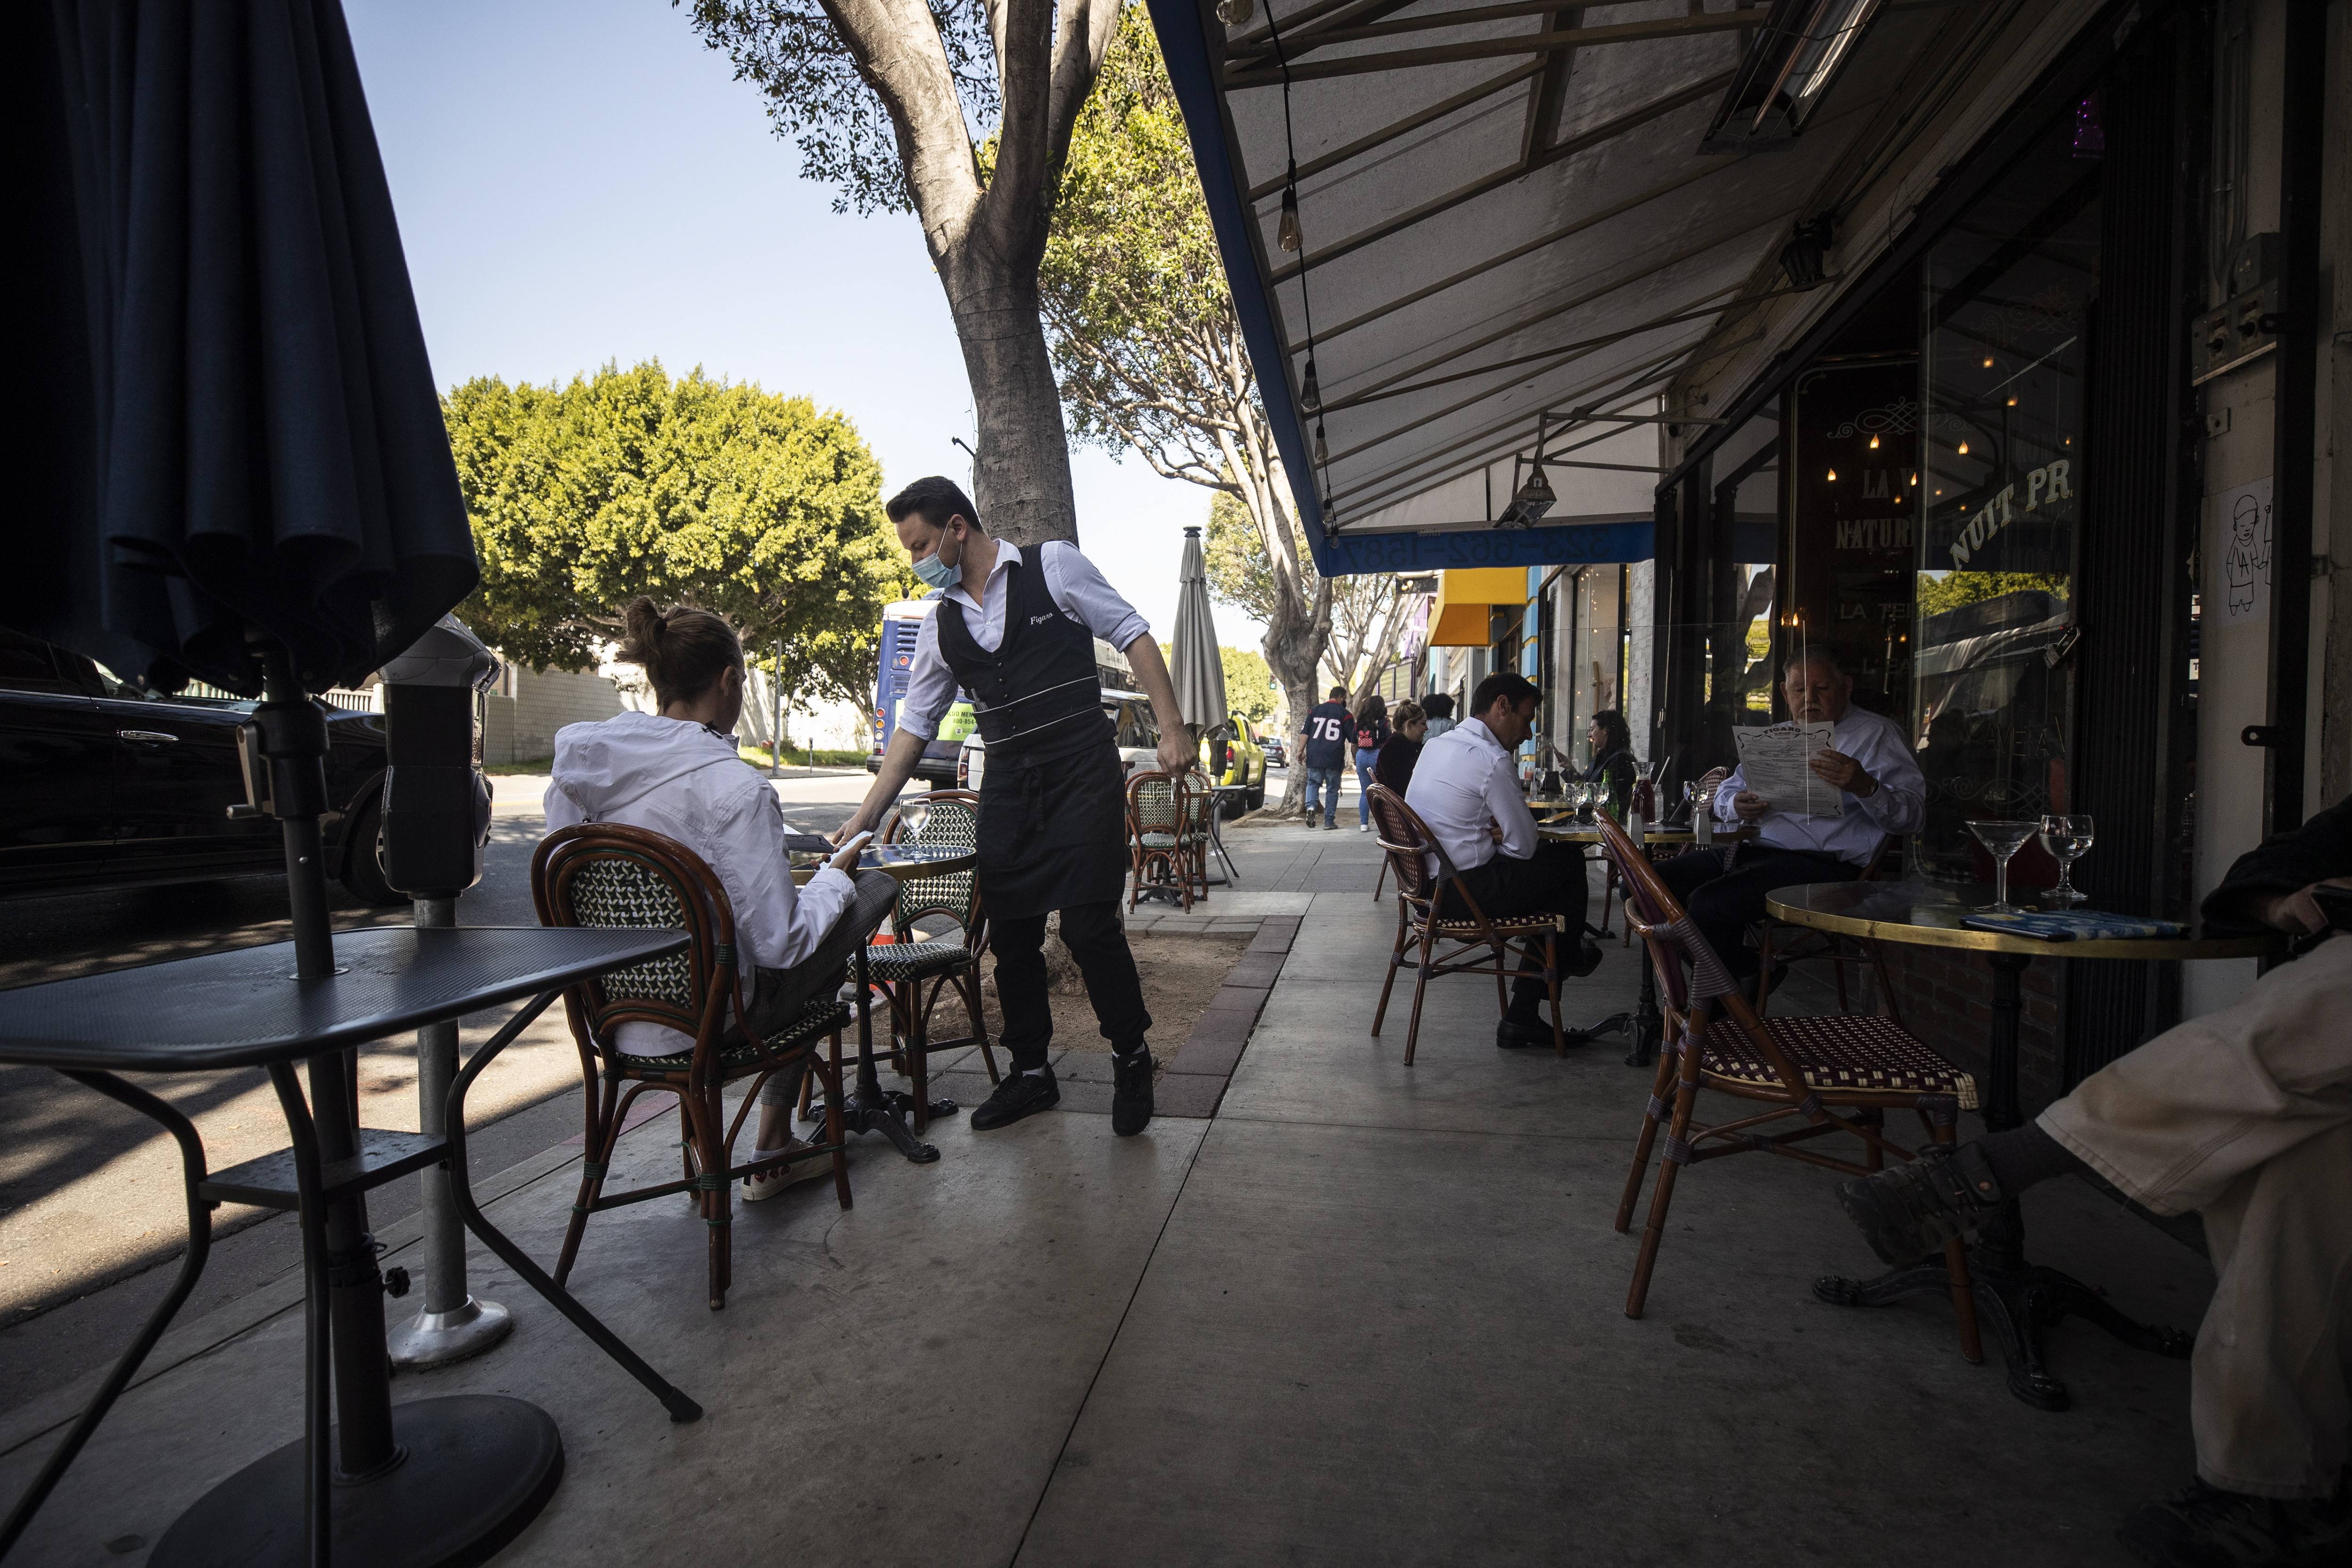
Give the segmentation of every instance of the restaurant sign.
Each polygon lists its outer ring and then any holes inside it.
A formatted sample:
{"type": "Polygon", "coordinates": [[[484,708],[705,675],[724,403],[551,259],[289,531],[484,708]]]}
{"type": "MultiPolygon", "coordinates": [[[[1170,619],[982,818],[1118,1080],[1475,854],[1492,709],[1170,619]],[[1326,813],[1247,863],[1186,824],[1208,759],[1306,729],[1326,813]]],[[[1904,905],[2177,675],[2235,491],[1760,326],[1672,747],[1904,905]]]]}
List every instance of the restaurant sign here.
{"type": "Polygon", "coordinates": [[[2013,481],[1998,492],[1965,524],[1948,549],[1954,570],[1968,568],[1974,553],[1986,546],[1999,532],[2017,521],[2020,511],[2030,513],[2058,501],[2072,498],[2070,461],[2062,459],[2028,472],[2024,481],[2025,497],[2021,508],[2016,504],[2020,486],[2013,481]]]}

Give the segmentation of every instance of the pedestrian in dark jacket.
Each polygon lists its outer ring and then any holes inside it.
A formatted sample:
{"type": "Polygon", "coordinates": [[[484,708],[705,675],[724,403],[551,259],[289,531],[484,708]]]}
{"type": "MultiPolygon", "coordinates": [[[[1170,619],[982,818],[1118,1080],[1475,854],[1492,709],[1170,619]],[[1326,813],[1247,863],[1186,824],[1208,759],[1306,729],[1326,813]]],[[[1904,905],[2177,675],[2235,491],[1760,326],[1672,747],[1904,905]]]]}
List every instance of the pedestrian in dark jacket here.
{"type": "Polygon", "coordinates": [[[1428,719],[1418,703],[1409,699],[1400,704],[1393,716],[1394,727],[1388,740],[1381,748],[1374,770],[1375,781],[1402,797],[1407,790],[1429,727],[1428,719]]]}

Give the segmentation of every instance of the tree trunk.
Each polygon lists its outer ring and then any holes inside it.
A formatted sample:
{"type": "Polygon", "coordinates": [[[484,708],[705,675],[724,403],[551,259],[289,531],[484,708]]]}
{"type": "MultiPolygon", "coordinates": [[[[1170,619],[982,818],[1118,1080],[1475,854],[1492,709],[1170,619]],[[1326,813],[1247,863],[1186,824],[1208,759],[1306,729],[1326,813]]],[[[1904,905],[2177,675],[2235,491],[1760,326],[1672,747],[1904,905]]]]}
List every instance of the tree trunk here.
{"type": "Polygon", "coordinates": [[[973,498],[988,533],[1025,548],[1052,539],[1076,542],[1077,531],[1069,455],[1060,396],[1041,323],[1034,263],[1026,269],[1027,284],[1017,280],[1013,267],[988,256],[979,244],[969,242],[941,272],[967,371],[977,419],[977,457],[973,466],[973,498]]]}
{"type": "Polygon", "coordinates": [[[1287,747],[1292,753],[1280,809],[1291,812],[1303,807],[1305,757],[1297,737],[1318,696],[1317,685],[1322,656],[1329,637],[1330,588],[1328,580],[1316,576],[1311,607],[1301,605],[1296,591],[1277,592],[1275,614],[1270,618],[1262,646],[1270,669],[1284,690],[1289,711],[1287,747]]]}

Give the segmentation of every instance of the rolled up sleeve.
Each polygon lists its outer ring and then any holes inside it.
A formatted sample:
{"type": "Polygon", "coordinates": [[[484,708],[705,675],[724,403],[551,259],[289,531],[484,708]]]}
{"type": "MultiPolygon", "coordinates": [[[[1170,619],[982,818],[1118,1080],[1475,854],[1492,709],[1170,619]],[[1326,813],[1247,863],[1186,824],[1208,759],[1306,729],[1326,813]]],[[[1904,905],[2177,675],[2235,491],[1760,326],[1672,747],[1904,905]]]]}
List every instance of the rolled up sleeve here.
{"type": "Polygon", "coordinates": [[[936,738],[940,724],[953,703],[956,692],[956,681],[939,646],[939,614],[936,611],[923,622],[919,632],[907,689],[900,701],[896,725],[927,742],[936,738]]]}
{"type": "Polygon", "coordinates": [[[1045,570],[1048,590],[1057,605],[1078,618],[1095,636],[1100,637],[1122,652],[1150,630],[1148,621],[1112,588],[1097,568],[1076,547],[1064,541],[1050,541],[1040,547],[1041,560],[1045,570]]]}

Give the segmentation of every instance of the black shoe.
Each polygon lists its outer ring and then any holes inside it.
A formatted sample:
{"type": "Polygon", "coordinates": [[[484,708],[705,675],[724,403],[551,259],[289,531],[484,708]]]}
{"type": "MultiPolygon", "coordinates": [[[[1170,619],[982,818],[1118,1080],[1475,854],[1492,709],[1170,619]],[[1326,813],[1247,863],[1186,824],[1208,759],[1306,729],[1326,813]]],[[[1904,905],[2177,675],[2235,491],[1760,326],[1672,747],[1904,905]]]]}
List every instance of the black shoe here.
{"type": "MultiPolygon", "coordinates": [[[[1495,1043],[1498,1049],[1511,1050],[1541,1046],[1548,1048],[1554,1043],[1552,1029],[1538,1018],[1517,1018],[1507,1016],[1497,1022],[1495,1043]]],[[[1577,1036],[1570,1031],[1564,1036],[1570,1043],[1580,1043],[1577,1036]]]]}
{"type": "Polygon", "coordinates": [[[1147,1048],[1139,1046],[1130,1053],[1113,1053],[1115,1082],[1112,1106],[1112,1126],[1116,1136],[1133,1136],[1145,1129],[1153,1115],[1153,1086],[1154,1062],[1147,1048]]]}
{"type": "Polygon", "coordinates": [[[1906,1163],[1839,1185],[1838,1200],[1883,1261],[1900,1268],[1939,1250],[1952,1239],[1970,1235],[1997,1209],[2004,1196],[1980,1150],[1971,1144],[1951,1150],[1933,1146],[1906,1163]]]}
{"type": "Polygon", "coordinates": [[[1049,1067],[1037,1072],[1013,1071],[1004,1076],[988,1100],[971,1113],[968,1124],[976,1130],[986,1131],[1004,1126],[1057,1104],[1059,1097],[1056,1080],[1049,1067]]]}
{"type": "Polygon", "coordinates": [[[1578,949],[1569,956],[1563,971],[1567,977],[1579,978],[1589,977],[1599,967],[1603,958],[1603,949],[1588,938],[1580,940],[1578,949]]]}
{"type": "Polygon", "coordinates": [[[2272,1500],[2227,1491],[2199,1480],[2176,1496],[2136,1509],[2117,1531],[2117,1539],[2142,1562],[2155,1568],[2302,1568],[2305,1565],[2339,1564],[2352,1558],[2352,1489],[2341,1488],[2331,1500],[2272,1500]]]}

